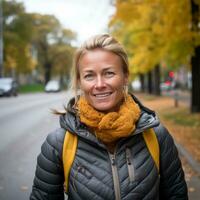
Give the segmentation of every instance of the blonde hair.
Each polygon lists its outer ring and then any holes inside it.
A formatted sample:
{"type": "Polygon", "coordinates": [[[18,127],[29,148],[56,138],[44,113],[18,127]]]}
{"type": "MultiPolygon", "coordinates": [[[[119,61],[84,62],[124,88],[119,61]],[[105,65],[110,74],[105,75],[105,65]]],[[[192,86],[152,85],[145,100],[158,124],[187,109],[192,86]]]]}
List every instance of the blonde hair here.
{"type": "Polygon", "coordinates": [[[105,50],[113,53],[117,55],[121,58],[123,65],[123,72],[128,75],[129,73],[129,66],[127,54],[122,45],[114,38],[108,34],[102,34],[100,35],[96,35],[90,38],[84,42],[80,48],[78,48],[75,54],[74,59],[73,67],[71,73],[71,89],[74,91],[76,100],[77,98],[77,94],[79,89],[78,84],[79,78],[80,80],[79,67],[79,62],[81,59],[81,58],[86,52],[91,51],[98,48],[99,49],[105,50]]]}

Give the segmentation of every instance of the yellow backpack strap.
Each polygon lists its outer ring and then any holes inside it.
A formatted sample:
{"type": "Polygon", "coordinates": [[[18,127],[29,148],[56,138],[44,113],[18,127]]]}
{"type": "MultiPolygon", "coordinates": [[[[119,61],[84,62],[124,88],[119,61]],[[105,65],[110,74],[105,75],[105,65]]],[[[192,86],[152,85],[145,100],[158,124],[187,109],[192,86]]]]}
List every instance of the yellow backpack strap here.
{"type": "Polygon", "coordinates": [[[159,157],[160,155],[159,146],[158,142],[157,137],[153,129],[153,128],[146,130],[143,132],[143,136],[148,149],[155,163],[158,170],[159,173],[159,157]]]}
{"type": "Polygon", "coordinates": [[[68,189],[69,175],[72,164],[74,160],[75,154],[76,152],[78,139],[77,136],[67,131],[65,135],[63,147],[63,152],[62,157],[63,161],[63,165],[65,180],[65,185],[64,183],[66,193],[68,189]]]}

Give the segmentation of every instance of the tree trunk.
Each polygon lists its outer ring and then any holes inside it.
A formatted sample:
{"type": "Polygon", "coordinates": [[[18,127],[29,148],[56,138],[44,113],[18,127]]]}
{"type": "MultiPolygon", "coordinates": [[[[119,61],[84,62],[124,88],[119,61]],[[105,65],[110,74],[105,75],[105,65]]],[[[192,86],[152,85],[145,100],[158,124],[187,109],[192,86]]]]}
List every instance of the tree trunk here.
{"type": "Polygon", "coordinates": [[[191,63],[192,61],[192,86],[191,103],[191,112],[200,112],[200,46],[199,46],[195,48],[195,54],[192,58],[191,63]]]}
{"type": "Polygon", "coordinates": [[[44,76],[45,80],[45,85],[51,78],[51,72],[52,64],[50,62],[46,62],[48,63],[45,63],[45,78],[44,76]]]}
{"type": "MultiPolygon", "coordinates": [[[[195,53],[191,60],[192,68],[192,82],[191,107],[191,112],[200,112],[200,46],[196,46],[198,47],[195,47],[195,53]]],[[[199,11],[200,9],[198,5],[192,0],[191,0],[192,14],[192,30],[197,33],[200,32],[199,27],[199,11]]]]}
{"type": "Polygon", "coordinates": [[[141,92],[144,92],[145,90],[145,85],[144,74],[139,74],[139,77],[141,85],[141,92]]]}
{"type": "Polygon", "coordinates": [[[3,43],[3,3],[4,2],[0,1],[0,77],[3,77],[4,74],[3,73],[4,70],[3,65],[3,56],[4,58],[3,52],[4,54],[3,50],[4,52],[3,43]]]}
{"type": "Polygon", "coordinates": [[[64,80],[64,73],[62,71],[60,74],[60,82],[61,88],[65,87],[64,80]]]}
{"type": "Polygon", "coordinates": [[[147,92],[150,94],[152,94],[152,73],[150,70],[147,75],[147,92]]]}
{"type": "Polygon", "coordinates": [[[157,65],[156,66],[153,70],[153,94],[158,95],[156,96],[160,96],[161,92],[160,91],[160,67],[161,66],[157,65]]]}

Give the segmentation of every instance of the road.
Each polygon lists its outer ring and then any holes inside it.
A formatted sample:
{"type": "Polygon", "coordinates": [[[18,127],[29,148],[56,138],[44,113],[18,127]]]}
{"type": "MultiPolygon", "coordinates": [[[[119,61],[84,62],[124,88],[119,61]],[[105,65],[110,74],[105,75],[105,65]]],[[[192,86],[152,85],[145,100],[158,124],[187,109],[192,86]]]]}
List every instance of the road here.
{"type": "Polygon", "coordinates": [[[40,151],[40,146],[45,139],[48,133],[59,127],[59,117],[51,113],[50,108],[63,109],[63,105],[67,103],[71,95],[71,92],[60,92],[62,93],[51,94],[53,93],[45,94],[46,93],[33,94],[19,95],[18,97],[4,98],[0,98],[0,169],[0,199],[3,200],[17,200],[15,199],[25,200],[29,199],[29,195],[31,190],[35,169],[37,156],[40,151]]]}

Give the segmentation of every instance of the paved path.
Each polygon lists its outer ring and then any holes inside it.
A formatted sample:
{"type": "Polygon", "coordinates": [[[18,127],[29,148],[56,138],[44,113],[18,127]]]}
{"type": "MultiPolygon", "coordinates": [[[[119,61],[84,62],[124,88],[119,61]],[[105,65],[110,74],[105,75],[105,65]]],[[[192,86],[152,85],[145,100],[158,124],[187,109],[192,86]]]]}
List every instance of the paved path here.
{"type": "Polygon", "coordinates": [[[178,148],[179,152],[182,162],[185,173],[185,176],[188,187],[189,200],[200,200],[200,175],[199,171],[200,171],[199,163],[193,159],[192,155],[188,152],[187,152],[185,148],[179,144],[176,144],[178,148]]]}

